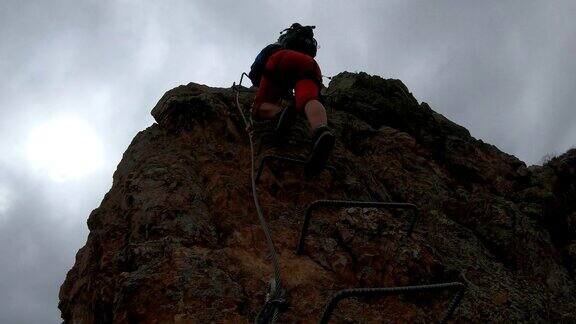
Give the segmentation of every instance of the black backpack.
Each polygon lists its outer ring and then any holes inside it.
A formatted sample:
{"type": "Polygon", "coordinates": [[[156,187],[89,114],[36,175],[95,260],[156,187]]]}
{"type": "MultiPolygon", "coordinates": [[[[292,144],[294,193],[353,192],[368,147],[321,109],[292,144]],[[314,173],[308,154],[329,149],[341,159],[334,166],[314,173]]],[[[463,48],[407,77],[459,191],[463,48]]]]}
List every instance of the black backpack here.
{"type": "Polygon", "coordinates": [[[317,47],[317,41],[314,39],[313,30],[316,26],[303,26],[295,22],[292,26],[282,31],[278,41],[265,47],[257,56],[251,67],[250,71],[248,75],[254,86],[259,86],[268,58],[281,49],[289,49],[301,52],[312,57],[316,57],[317,47]]]}
{"type": "Polygon", "coordinates": [[[317,42],[314,38],[313,30],[316,26],[303,26],[298,23],[294,23],[292,26],[284,30],[278,40],[278,43],[284,46],[284,48],[294,50],[308,55],[315,58],[317,51],[317,42]]]}

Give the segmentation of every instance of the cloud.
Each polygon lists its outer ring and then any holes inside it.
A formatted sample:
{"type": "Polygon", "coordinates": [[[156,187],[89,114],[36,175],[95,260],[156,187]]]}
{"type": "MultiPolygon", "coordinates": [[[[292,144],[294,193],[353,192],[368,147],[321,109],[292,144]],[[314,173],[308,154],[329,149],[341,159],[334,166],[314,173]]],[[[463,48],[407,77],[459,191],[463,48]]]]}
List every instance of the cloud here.
{"type": "MultiPolygon", "coordinates": [[[[0,323],[57,323],[59,316],[57,308],[57,296],[59,287],[67,270],[73,262],[76,251],[87,235],[85,220],[92,206],[96,206],[100,198],[98,194],[103,188],[95,191],[84,184],[79,188],[74,188],[69,185],[60,188],[13,171],[9,175],[3,178],[2,182],[6,187],[11,188],[10,205],[7,216],[0,225],[0,253],[1,257],[0,288],[0,323]],[[73,206],[69,203],[70,189],[76,189],[79,197],[85,195],[92,198],[81,201],[80,206],[73,206]]],[[[0,167],[0,174],[6,175],[6,169],[0,167]]]]}
{"type": "Polygon", "coordinates": [[[343,71],[362,71],[404,81],[415,96],[446,116],[470,129],[472,134],[530,163],[537,163],[544,154],[561,153],[576,144],[576,117],[573,100],[576,71],[573,55],[576,51],[576,1],[537,2],[515,1],[498,2],[426,1],[235,1],[194,1],[146,2],[127,0],[78,2],[69,0],[25,1],[8,0],[0,3],[0,72],[3,78],[0,97],[0,233],[0,322],[58,322],[57,293],[66,272],[73,264],[75,252],[84,244],[87,232],[85,221],[91,209],[95,208],[110,185],[113,170],[135,134],[152,123],[149,111],[166,90],[189,81],[227,88],[248,68],[258,51],[278,37],[280,31],[296,21],[317,26],[315,32],[321,46],[317,58],[326,76],[343,71]],[[72,115],[86,121],[102,139],[106,159],[101,169],[80,179],[58,183],[32,172],[25,160],[26,139],[34,126],[63,115],[72,115]]]}
{"type": "Polygon", "coordinates": [[[10,209],[13,197],[12,191],[8,188],[8,186],[2,183],[0,183],[0,228],[4,222],[8,220],[7,219],[9,215],[8,213],[10,209]]]}

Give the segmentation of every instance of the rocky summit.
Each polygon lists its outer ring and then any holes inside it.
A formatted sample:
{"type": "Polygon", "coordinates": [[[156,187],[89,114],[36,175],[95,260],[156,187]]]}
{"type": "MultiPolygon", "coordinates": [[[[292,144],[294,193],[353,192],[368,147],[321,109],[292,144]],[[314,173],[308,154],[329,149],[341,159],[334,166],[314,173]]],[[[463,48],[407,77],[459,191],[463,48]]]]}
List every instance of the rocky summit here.
{"type": "MultiPolygon", "coordinates": [[[[264,164],[256,190],[278,254],[285,301],[277,315],[277,323],[317,323],[331,297],[343,288],[396,287],[461,282],[467,291],[449,321],[459,322],[576,322],[576,149],[538,166],[531,166],[489,144],[472,137],[467,130],[432,110],[427,103],[419,103],[401,81],[345,72],[334,77],[322,95],[337,140],[328,171],[308,180],[300,165],[270,159],[264,164]],[[321,199],[405,203],[415,204],[420,212],[411,235],[407,236],[413,210],[344,206],[314,209],[301,254],[296,253],[307,205],[321,199]]],[[[251,185],[251,153],[247,130],[236,104],[236,91],[241,110],[248,113],[255,91],[244,87],[214,88],[192,83],[169,90],[152,110],[157,122],[139,133],[130,144],[113,176],[113,186],[87,220],[90,234],[61,288],[59,308],[65,323],[252,323],[266,302],[274,270],[265,235],[256,212],[251,185]]],[[[330,316],[330,323],[440,322],[455,293],[450,289],[342,299],[330,316]]],[[[271,140],[269,123],[258,122],[248,129],[254,139],[256,170],[265,156],[305,157],[311,145],[306,123],[300,119],[284,142],[271,140]]]]}

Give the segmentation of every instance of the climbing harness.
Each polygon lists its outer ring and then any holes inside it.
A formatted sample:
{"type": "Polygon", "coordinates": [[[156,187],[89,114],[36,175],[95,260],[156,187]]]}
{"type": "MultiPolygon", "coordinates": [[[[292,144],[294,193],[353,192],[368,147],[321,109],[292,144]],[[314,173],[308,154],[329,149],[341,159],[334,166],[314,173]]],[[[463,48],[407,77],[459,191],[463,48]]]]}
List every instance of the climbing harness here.
{"type": "MultiPolygon", "coordinates": [[[[257,194],[257,185],[264,169],[266,162],[275,160],[280,162],[293,164],[301,166],[306,165],[306,161],[285,156],[269,155],[263,157],[256,172],[255,169],[255,154],[253,134],[254,130],[254,124],[252,118],[247,119],[240,105],[239,95],[244,75],[248,77],[247,73],[242,73],[239,84],[234,83],[232,87],[235,92],[236,106],[242,118],[249,138],[251,157],[251,182],[253,198],[260,224],[265,234],[268,247],[271,256],[274,273],[270,281],[265,304],[255,319],[255,323],[276,323],[280,311],[286,304],[286,292],[282,285],[279,258],[274,245],[270,229],[263,215],[262,209],[257,194]]],[[[464,284],[460,282],[441,283],[412,286],[364,288],[356,288],[340,290],[328,301],[319,322],[321,324],[327,324],[340,300],[349,298],[360,297],[380,297],[388,295],[402,294],[425,291],[457,290],[456,295],[452,299],[440,323],[446,323],[458,306],[463,298],[466,288],[464,284]]],[[[296,254],[301,255],[304,249],[305,240],[313,211],[321,207],[329,208],[346,207],[365,207],[391,209],[400,209],[411,210],[413,214],[407,229],[406,237],[410,237],[419,216],[419,210],[416,205],[409,203],[397,203],[370,201],[324,200],[317,200],[308,205],[305,211],[296,254]]],[[[336,169],[330,165],[325,168],[333,174],[336,169]]],[[[262,145],[261,140],[258,150],[259,155],[262,145]]]]}

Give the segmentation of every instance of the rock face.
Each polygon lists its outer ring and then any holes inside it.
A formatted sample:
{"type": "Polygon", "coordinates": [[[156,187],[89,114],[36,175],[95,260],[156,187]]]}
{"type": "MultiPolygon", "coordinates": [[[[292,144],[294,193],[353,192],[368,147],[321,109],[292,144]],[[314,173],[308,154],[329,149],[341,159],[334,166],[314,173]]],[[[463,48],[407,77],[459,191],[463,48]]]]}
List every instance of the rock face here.
{"type": "MultiPolygon", "coordinates": [[[[340,289],[355,287],[382,287],[457,281],[466,283],[468,292],[453,318],[456,322],[576,322],[575,278],[576,263],[576,149],[539,166],[527,167],[522,161],[470,136],[467,130],[433,111],[426,103],[419,103],[399,80],[388,80],[365,74],[340,73],[324,91],[324,99],[338,140],[330,163],[338,169],[334,174],[324,173],[311,182],[304,179],[302,170],[295,166],[272,163],[263,173],[257,190],[278,251],[288,305],[280,314],[279,322],[316,322],[329,298],[340,289]],[[294,254],[306,204],[318,199],[408,202],[418,205],[422,215],[410,240],[405,238],[408,214],[365,208],[322,209],[314,213],[303,256],[294,254]]],[[[168,91],[153,110],[158,123],[139,133],[126,151],[113,177],[113,186],[88,219],[89,236],[61,288],[59,308],[66,323],[251,323],[264,303],[272,268],[263,232],[257,218],[250,188],[250,150],[242,121],[236,109],[234,91],[190,84],[168,91]]],[[[332,318],[333,322],[437,322],[449,302],[450,293],[425,293],[366,300],[354,299],[340,303],[332,318]]],[[[257,160],[268,154],[304,155],[309,147],[294,140],[307,138],[306,125],[300,120],[291,135],[292,142],[285,146],[265,145],[257,160]]],[[[254,93],[243,87],[239,101],[246,111],[250,106],[254,93]]],[[[260,140],[269,124],[258,124],[254,137],[260,140]]]]}

